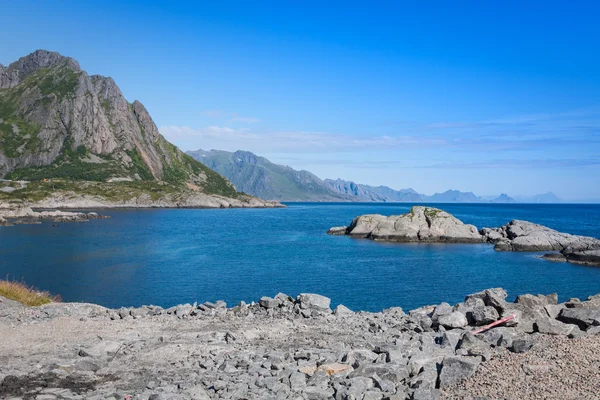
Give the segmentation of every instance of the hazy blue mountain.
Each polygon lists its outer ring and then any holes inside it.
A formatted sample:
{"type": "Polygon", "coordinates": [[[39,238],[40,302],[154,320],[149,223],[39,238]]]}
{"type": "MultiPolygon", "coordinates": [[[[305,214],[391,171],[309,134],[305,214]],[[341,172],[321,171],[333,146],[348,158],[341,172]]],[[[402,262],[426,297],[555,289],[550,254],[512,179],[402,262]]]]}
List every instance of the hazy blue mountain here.
{"type": "Polygon", "coordinates": [[[516,200],[508,195],[503,193],[498,196],[494,198],[490,199],[490,202],[495,203],[512,203],[516,202],[516,200]]]}
{"type": "Polygon", "coordinates": [[[216,150],[207,151],[198,150],[186,152],[191,156],[213,170],[228,178],[235,186],[237,190],[265,199],[285,201],[350,201],[350,198],[335,192],[325,185],[323,181],[312,173],[303,170],[297,171],[288,166],[274,164],[267,159],[246,151],[231,152],[216,150]]]}
{"type": "Polygon", "coordinates": [[[424,200],[431,202],[459,202],[463,203],[476,202],[484,202],[485,200],[477,196],[471,192],[462,192],[458,190],[448,190],[442,193],[436,193],[431,196],[425,196],[424,200]]]}
{"type": "Polygon", "coordinates": [[[324,179],[325,184],[337,193],[353,197],[357,201],[370,201],[393,202],[417,202],[423,200],[423,196],[410,188],[408,189],[395,190],[385,186],[378,186],[378,187],[356,183],[351,181],[347,181],[339,179],[334,180],[328,179],[324,179]]]}
{"type": "Polygon", "coordinates": [[[235,185],[236,189],[251,195],[266,199],[285,201],[340,201],[385,202],[447,202],[474,203],[478,202],[497,203],[527,202],[534,203],[545,203],[560,202],[559,198],[551,192],[535,196],[514,198],[504,193],[497,196],[478,196],[471,192],[464,192],[457,190],[449,190],[429,196],[417,192],[412,188],[396,190],[386,186],[373,186],[340,179],[321,179],[310,172],[303,170],[298,171],[290,167],[273,163],[267,159],[247,151],[232,152],[217,150],[199,150],[186,152],[192,157],[225,177],[235,185]]]}
{"type": "Polygon", "coordinates": [[[517,197],[517,201],[524,203],[559,203],[563,201],[558,196],[551,192],[546,193],[533,195],[534,196],[521,196],[517,197]]]}

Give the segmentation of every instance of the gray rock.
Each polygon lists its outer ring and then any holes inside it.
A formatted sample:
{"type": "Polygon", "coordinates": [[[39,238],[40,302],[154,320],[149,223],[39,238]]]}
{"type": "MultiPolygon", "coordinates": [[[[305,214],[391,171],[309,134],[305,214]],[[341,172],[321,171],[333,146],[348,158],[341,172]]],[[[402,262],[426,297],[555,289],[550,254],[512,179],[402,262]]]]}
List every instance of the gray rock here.
{"type": "Polygon", "coordinates": [[[570,324],[574,324],[578,326],[581,330],[586,330],[592,326],[600,326],[600,308],[564,308],[560,313],[557,319],[563,322],[570,324]]]}
{"type": "Polygon", "coordinates": [[[472,376],[475,372],[479,363],[474,360],[472,360],[462,357],[448,357],[443,360],[441,370],[439,376],[439,387],[443,388],[451,386],[459,382],[472,376]]]}
{"type": "Polygon", "coordinates": [[[564,255],[567,261],[571,263],[587,265],[592,265],[596,266],[600,265],[600,249],[596,249],[592,250],[574,251],[570,252],[565,251],[564,255]]]}
{"type": "Polygon", "coordinates": [[[333,314],[337,315],[338,316],[350,316],[354,314],[354,312],[345,306],[340,304],[334,309],[333,314]]]}
{"type": "Polygon", "coordinates": [[[435,208],[418,206],[414,206],[409,213],[403,215],[386,217],[381,215],[366,215],[355,218],[346,231],[349,236],[357,238],[368,238],[381,241],[410,242],[445,242],[468,243],[478,243],[484,240],[475,226],[466,224],[444,211],[435,208]]]}
{"type": "Polygon", "coordinates": [[[267,309],[275,308],[279,307],[280,303],[280,299],[275,299],[268,297],[263,297],[259,299],[259,304],[263,307],[267,309]]]}
{"type": "Polygon", "coordinates": [[[545,254],[540,258],[542,258],[549,261],[556,262],[567,262],[567,257],[560,253],[547,253],[549,254],[545,254]]]}
{"type": "Polygon", "coordinates": [[[297,297],[297,301],[302,309],[310,309],[320,311],[326,311],[331,312],[330,308],[331,300],[323,295],[303,293],[297,297]]]}
{"type": "Polygon", "coordinates": [[[373,379],[374,375],[380,378],[388,380],[396,384],[409,377],[407,366],[393,363],[388,363],[386,364],[370,364],[362,365],[355,369],[349,376],[350,378],[361,377],[365,377],[373,379]]]}
{"type": "Polygon", "coordinates": [[[540,333],[544,334],[557,335],[564,335],[566,336],[572,333],[576,325],[562,323],[554,319],[549,318],[545,319],[539,318],[535,323],[536,330],[540,333]]]}
{"type": "Polygon", "coordinates": [[[345,235],[347,230],[347,226],[340,226],[338,227],[334,227],[330,228],[327,232],[327,234],[332,235],[336,235],[341,236],[345,235]]]}
{"type": "Polygon", "coordinates": [[[451,312],[450,314],[439,316],[438,321],[439,325],[452,329],[455,328],[461,328],[466,327],[468,323],[467,319],[465,315],[459,312],[451,312]]]}
{"type": "Polygon", "coordinates": [[[553,304],[549,304],[544,306],[544,309],[549,317],[553,319],[556,319],[560,313],[566,306],[562,304],[558,304],[554,305],[553,304]]]}
{"type": "Polygon", "coordinates": [[[523,353],[528,351],[533,347],[534,343],[534,341],[529,339],[515,339],[510,347],[510,350],[516,353],[523,353]]]}
{"type": "Polygon", "coordinates": [[[600,241],[589,237],[577,236],[559,232],[544,226],[525,221],[515,220],[499,228],[499,230],[505,232],[505,236],[509,241],[510,250],[515,251],[560,251],[570,246],[573,249],[587,248],[596,244],[600,245],[600,241]]]}
{"type": "Polygon", "coordinates": [[[518,296],[515,302],[529,308],[537,309],[546,305],[557,305],[557,297],[556,293],[550,295],[544,296],[546,295],[539,295],[535,296],[528,294],[518,296]]]}
{"type": "Polygon", "coordinates": [[[482,308],[476,308],[466,314],[468,318],[473,324],[478,326],[487,325],[499,319],[499,315],[497,311],[494,307],[490,306],[486,306],[482,308]]]}
{"type": "Polygon", "coordinates": [[[411,400],[439,400],[440,398],[440,391],[436,389],[426,389],[418,388],[420,389],[415,389],[411,396],[411,400]]]}

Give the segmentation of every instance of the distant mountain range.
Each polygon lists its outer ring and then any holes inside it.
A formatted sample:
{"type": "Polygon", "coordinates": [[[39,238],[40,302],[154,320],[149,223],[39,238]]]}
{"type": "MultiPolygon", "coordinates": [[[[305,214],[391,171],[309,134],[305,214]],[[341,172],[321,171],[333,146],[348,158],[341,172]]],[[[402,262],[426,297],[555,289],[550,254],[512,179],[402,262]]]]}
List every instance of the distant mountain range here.
{"type": "Polygon", "coordinates": [[[224,176],[235,185],[236,189],[245,193],[265,199],[284,201],[344,201],[367,202],[433,202],[444,203],[448,202],[471,203],[511,203],[518,202],[547,203],[560,202],[559,198],[551,192],[534,196],[514,198],[506,194],[495,196],[480,197],[471,192],[462,192],[458,190],[449,190],[429,196],[417,192],[412,188],[396,190],[385,186],[372,186],[339,179],[321,179],[310,172],[303,170],[298,171],[290,167],[273,163],[267,159],[246,151],[229,152],[218,150],[200,150],[188,151],[187,154],[224,176]]]}

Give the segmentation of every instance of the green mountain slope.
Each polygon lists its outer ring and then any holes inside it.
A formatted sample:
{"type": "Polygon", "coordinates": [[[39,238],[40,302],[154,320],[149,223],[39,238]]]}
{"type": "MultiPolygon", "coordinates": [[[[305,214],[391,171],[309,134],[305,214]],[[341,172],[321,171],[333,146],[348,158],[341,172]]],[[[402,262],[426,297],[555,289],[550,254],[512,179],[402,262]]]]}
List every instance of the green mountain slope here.
{"type": "Polygon", "coordinates": [[[144,191],[144,182],[153,194],[157,192],[174,193],[179,190],[235,198],[240,196],[231,183],[220,175],[181,151],[162,136],[144,106],[138,101],[128,102],[112,78],[86,74],[75,60],[53,52],[39,50],[5,67],[0,64],[0,177],[15,180],[42,181],[46,179],[58,179],[76,182],[120,183],[124,187],[130,187],[144,191]]]}
{"type": "Polygon", "coordinates": [[[208,151],[198,150],[187,153],[197,160],[226,177],[233,183],[238,190],[261,198],[285,201],[350,201],[349,197],[336,193],[327,187],[321,179],[307,171],[298,171],[286,166],[275,164],[263,157],[258,156],[250,152],[242,151],[230,152],[215,150],[208,151]]]}

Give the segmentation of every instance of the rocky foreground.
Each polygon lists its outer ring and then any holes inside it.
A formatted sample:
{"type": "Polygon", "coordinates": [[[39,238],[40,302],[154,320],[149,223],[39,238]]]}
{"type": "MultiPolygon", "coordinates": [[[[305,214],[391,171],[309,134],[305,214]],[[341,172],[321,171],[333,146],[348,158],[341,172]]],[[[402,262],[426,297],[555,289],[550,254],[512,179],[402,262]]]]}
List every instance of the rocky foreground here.
{"type": "Polygon", "coordinates": [[[538,252],[549,251],[559,252],[549,254],[543,257],[552,261],[566,261],[574,263],[590,265],[600,265],[600,239],[563,233],[544,226],[526,221],[514,220],[498,228],[486,228],[478,229],[474,225],[466,224],[445,211],[436,208],[415,206],[407,214],[390,216],[376,215],[365,215],[356,217],[350,225],[330,228],[327,233],[333,235],[345,235],[355,238],[364,238],[377,241],[398,242],[453,243],[489,243],[494,245],[494,249],[501,251],[538,252]]]}
{"type": "Polygon", "coordinates": [[[464,301],[453,306],[446,303],[405,312],[397,306],[377,313],[354,312],[341,305],[331,310],[330,299],[316,294],[301,294],[296,299],[279,293],[275,298],[263,297],[259,302],[227,308],[224,302],[181,305],[167,309],[151,306],[113,310],[90,304],[56,303],[29,309],[7,299],[0,303],[0,398],[45,399],[258,399],[412,400],[488,398],[492,399],[598,399],[600,392],[600,294],[583,301],[575,299],[559,304],[556,295],[521,295],[514,304],[506,301],[507,293],[498,287],[466,296],[464,301]],[[485,326],[503,319],[507,321],[479,333],[485,326]]]}

